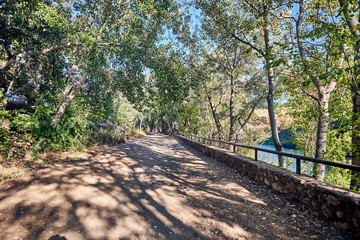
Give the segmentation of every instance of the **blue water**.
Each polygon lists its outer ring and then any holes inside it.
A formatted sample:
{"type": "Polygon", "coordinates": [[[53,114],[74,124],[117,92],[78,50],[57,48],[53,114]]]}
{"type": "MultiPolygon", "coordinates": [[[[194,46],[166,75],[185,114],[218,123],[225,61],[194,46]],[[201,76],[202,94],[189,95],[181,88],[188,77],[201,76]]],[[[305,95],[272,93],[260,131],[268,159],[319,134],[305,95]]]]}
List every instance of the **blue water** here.
{"type": "MultiPolygon", "coordinates": [[[[258,152],[258,160],[266,162],[270,164],[278,165],[278,156],[275,154],[259,151],[258,152]]],[[[289,164],[288,169],[295,172],[296,170],[296,159],[292,158],[286,157],[287,164],[289,164]]],[[[284,148],[284,150],[286,153],[290,153],[298,155],[300,155],[303,153],[302,152],[296,149],[284,148]]],[[[273,145],[260,145],[257,147],[271,150],[276,150],[273,145]]],[[[312,169],[312,163],[306,163],[311,165],[310,168],[308,167],[307,169],[312,169]]],[[[308,170],[306,174],[311,175],[311,172],[309,171],[308,170]]],[[[303,163],[303,160],[301,160],[301,163],[303,163]]]]}

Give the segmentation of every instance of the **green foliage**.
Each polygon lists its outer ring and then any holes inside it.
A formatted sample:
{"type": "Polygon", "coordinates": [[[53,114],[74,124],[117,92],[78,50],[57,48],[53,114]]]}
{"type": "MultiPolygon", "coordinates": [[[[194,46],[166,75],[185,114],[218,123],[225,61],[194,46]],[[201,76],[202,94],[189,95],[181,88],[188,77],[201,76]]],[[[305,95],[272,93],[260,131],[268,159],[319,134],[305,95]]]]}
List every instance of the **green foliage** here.
{"type": "Polygon", "coordinates": [[[10,135],[10,122],[12,118],[10,113],[9,112],[2,109],[0,109],[0,151],[4,151],[9,148],[10,142],[11,144],[10,135]]]}
{"type": "MultiPolygon", "coordinates": [[[[56,151],[75,150],[96,143],[104,144],[109,143],[122,143],[125,139],[125,131],[117,125],[109,123],[103,128],[97,128],[88,118],[84,118],[84,111],[80,111],[79,107],[72,108],[68,108],[60,124],[56,127],[50,126],[55,109],[48,107],[40,106],[35,106],[35,111],[32,113],[15,110],[11,111],[7,110],[1,110],[1,129],[0,127],[2,141],[1,142],[1,153],[6,155],[8,159],[15,158],[23,158],[25,153],[31,150],[31,157],[35,159],[38,155],[46,150],[56,151]]],[[[135,120],[127,119],[130,122],[135,120]]]]}
{"type": "Polygon", "coordinates": [[[34,141],[33,137],[27,132],[30,126],[29,122],[30,116],[26,114],[20,112],[16,110],[12,111],[0,110],[0,115],[2,116],[0,122],[1,125],[0,130],[0,136],[1,140],[0,147],[0,151],[7,158],[13,158],[20,157],[24,156],[25,152],[31,149],[32,145],[34,141]]]}
{"type": "Polygon", "coordinates": [[[288,170],[290,166],[295,163],[295,160],[293,159],[289,159],[287,156],[285,160],[286,162],[286,167],[288,170]]]}
{"type": "MultiPolygon", "coordinates": [[[[117,1],[78,1],[70,2],[61,0],[56,2],[42,1],[8,1],[1,5],[0,14],[0,30],[1,45],[0,50],[1,106],[4,101],[4,91],[13,96],[20,97],[27,110],[16,111],[0,109],[0,149],[2,154],[12,158],[23,158],[17,152],[23,153],[31,150],[33,157],[46,150],[61,151],[77,149],[96,143],[124,142],[125,136],[123,130],[132,133],[140,120],[145,121],[145,117],[118,92],[123,91],[131,101],[147,105],[156,96],[145,93],[147,89],[144,69],[154,66],[158,76],[158,86],[164,86],[169,81],[169,87],[182,86],[177,84],[178,71],[183,65],[173,63],[162,50],[158,49],[156,43],[163,30],[162,25],[166,23],[169,11],[174,10],[175,4],[170,1],[139,1],[135,0],[124,3],[117,1]],[[151,58],[158,64],[152,65],[151,58]],[[167,77],[163,81],[160,77],[167,77]],[[171,70],[171,74],[165,73],[171,70]]],[[[175,90],[174,95],[182,96],[175,90]]]]}
{"type": "Polygon", "coordinates": [[[97,144],[107,144],[111,143],[116,144],[124,143],[125,141],[125,132],[122,127],[109,123],[104,126],[103,126],[95,132],[93,132],[94,136],[94,140],[95,140],[97,144]]]}
{"type": "Polygon", "coordinates": [[[325,175],[324,181],[329,183],[331,184],[335,184],[345,188],[350,188],[351,172],[348,170],[343,169],[335,167],[332,167],[329,172],[325,175]]]}
{"type": "Polygon", "coordinates": [[[145,118],[144,117],[140,112],[135,109],[134,105],[129,102],[122,94],[118,94],[116,98],[114,100],[114,111],[111,116],[111,121],[115,123],[117,125],[122,127],[124,131],[128,132],[132,131],[135,127],[135,123],[141,118],[145,118]]]}

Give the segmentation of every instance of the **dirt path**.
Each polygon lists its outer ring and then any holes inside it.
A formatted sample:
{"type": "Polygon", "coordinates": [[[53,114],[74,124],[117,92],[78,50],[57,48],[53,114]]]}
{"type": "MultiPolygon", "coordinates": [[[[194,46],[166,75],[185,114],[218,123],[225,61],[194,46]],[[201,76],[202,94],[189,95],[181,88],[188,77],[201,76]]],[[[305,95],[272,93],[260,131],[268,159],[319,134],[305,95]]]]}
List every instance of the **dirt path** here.
{"type": "Polygon", "coordinates": [[[66,164],[62,164],[46,169],[40,177],[16,185],[0,192],[0,239],[49,239],[53,240],[102,239],[351,239],[350,235],[336,230],[330,226],[317,220],[306,213],[301,213],[281,196],[247,178],[239,176],[235,171],[181,144],[169,137],[161,135],[149,135],[144,137],[129,140],[126,144],[102,147],[82,159],[66,164]]]}

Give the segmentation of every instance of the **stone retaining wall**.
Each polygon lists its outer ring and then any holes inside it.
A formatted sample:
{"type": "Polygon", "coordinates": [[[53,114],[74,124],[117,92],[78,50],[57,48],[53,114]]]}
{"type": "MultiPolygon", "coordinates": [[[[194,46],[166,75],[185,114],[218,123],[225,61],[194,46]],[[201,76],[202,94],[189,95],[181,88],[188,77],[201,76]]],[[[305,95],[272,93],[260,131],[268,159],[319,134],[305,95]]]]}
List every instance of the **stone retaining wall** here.
{"type": "Polygon", "coordinates": [[[359,193],[317,180],[308,176],[300,175],[285,169],[280,168],[263,162],[255,161],[253,159],[242,156],[223,149],[202,144],[177,135],[176,138],[207,155],[232,167],[237,170],[240,174],[249,176],[255,180],[262,183],[278,192],[282,193],[285,197],[298,205],[307,209],[313,214],[318,217],[332,223],[336,227],[342,229],[352,231],[360,235],[360,195],[359,193]]]}

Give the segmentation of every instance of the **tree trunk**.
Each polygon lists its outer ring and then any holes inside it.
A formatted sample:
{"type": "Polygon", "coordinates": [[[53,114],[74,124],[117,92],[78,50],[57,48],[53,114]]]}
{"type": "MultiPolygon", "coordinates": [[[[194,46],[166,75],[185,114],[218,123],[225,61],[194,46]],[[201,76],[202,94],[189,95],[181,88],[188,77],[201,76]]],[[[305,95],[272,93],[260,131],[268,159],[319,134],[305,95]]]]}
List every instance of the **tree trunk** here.
{"type": "MultiPolygon", "coordinates": [[[[230,90],[230,101],[229,105],[230,119],[230,125],[229,138],[229,142],[234,142],[235,138],[235,125],[236,117],[234,111],[234,107],[235,89],[233,76],[231,76],[230,81],[231,79],[230,90]]],[[[234,150],[234,146],[230,144],[229,148],[230,152],[234,150]]]]}
{"type": "MultiPolygon", "coordinates": [[[[326,152],[327,146],[327,135],[329,124],[329,115],[328,111],[329,103],[329,96],[330,95],[326,94],[322,96],[318,102],[320,111],[320,114],[318,120],[317,132],[316,147],[315,158],[324,158],[326,152]]],[[[314,163],[314,167],[313,174],[317,180],[323,180],[325,175],[325,165],[321,164],[318,164],[314,163]]]]}
{"type": "Polygon", "coordinates": [[[5,101],[1,103],[0,106],[1,108],[2,106],[5,110],[8,103],[8,98],[12,89],[15,79],[14,73],[13,75],[13,79],[11,80],[9,85],[6,91],[6,93],[5,91],[2,97],[4,100],[5,101]]]}
{"type": "Polygon", "coordinates": [[[168,134],[170,135],[172,129],[171,128],[171,124],[169,120],[166,120],[166,121],[168,128],[168,134]]]}
{"type": "MultiPolygon", "coordinates": [[[[360,123],[359,125],[360,117],[360,67],[360,33],[359,26],[360,24],[357,18],[355,13],[357,6],[353,6],[346,0],[339,0],[345,20],[351,33],[356,39],[354,43],[354,51],[355,49],[354,58],[354,71],[351,90],[352,91],[353,113],[352,119],[353,121],[352,144],[353,145],[352,156],[352,165],[360,165],[360,123]]],[[[360,172],[353,171],[352,173],[354,177],[351,181],[350,187],[354,189],[360,191],[360,172]]]]}
{"type": "Polygon", "coordinates": [[[64,96],[63,100],[58,109],[56,114],[53,119],[51,124],[53,127],[57,126],[58,122],[60,121],[62,117],[65,112],[66,108],[71,101],[80,90],[82,85],[84,82],[87,76],[87,73],[84,73],[75,86],[69,93],[64,96]]]}
{"type": "Polygon", "coordinates": [[[141,134],[142,128],[143,118],[140,119],[139,131],[141,134]]]}
{"type": "MultiPolygon", "coordinates": [[[[205,84],[204,85],[206,92],[209,103],[212,113],[215,123],[216,126],[218,131],[219,139],[220,141],[224,141],[224,138],[223,129],[218,116],[215,105],[214,105],[212,97],[210,93],[209,93],[207,88],[205,84]]],[[[223,143],[219,143],[220,147],[223,147],[224,145],[223,143]]]]}
{"type": "Polygon", "coordinates": [[[207,109],[204,109],[204,107],[203,96],[200,96],[200,105],[199,103],[200,110],[202,117],[204,120],[207,127],[210,131],[209,132],[209,138],[211,138],[212,134],[214,131],[214,129],[210,122],[208,118],[208,114],[209,112],[206,104],[205,108],[207,109]]]}
{"type": "MultiPolygon", "coordinates": [[[[353,147],[352,154],[352,165],[360,165],[360,123],[359,125],[360,119],[360,92],[358,91],[353,91],[353,95],[352,99],[353,103],[353,113],[352,120],[354,123],[353,127],[352,140],[353,147]]],[[[352,171],[353,177],[350,184],[351,188],[352,188],[358,191],[360,190],[360,172],[354,171],[352,171]]],[[[360,88],[360,80],[358,83],[358,88],[360,88]]],[[[360,54],[359,51],[358,54],[360,54]]]]}
{"type": "MultiPolygon", "coordinates": [[[[273,85],[273,80],[270,80],[269,73],[268,73],[269,82],[269,92],[267,97],[268,109],[270,124],[272,134],[273,144],[276,150],[280,152],[284,152],[284,150],[279,138],[278,132],[274,107],[274,101],[273,90],[274,92],[273,85]]],[[[286,165],[284,157],[280,155],[278,155],[278,160],[280,168],[281,167],[286,167],[286,165]]],[[[268,69],[268,72],[270,71],[269,70],[273,70],[272,69],[268,69]]]]}
{"type": "Polygon", "coordinates": [[[185,106],[183,106],[185,115],[185,127],[187,125],[189,129],[190,132],[192,132],[192,129],[190,119],[188,115],[187,110],[185,106]]]}
{"type": "MultiPolygon", "coordinates": [[[[274,98],[274,72],[270,58],[271,56],[270,35],[269,37],[268,9],[265,3],[263,7],[264,9],[264,21],[265,19],[264,28],[264,35],[265,49],[266,53],[265,57],[267,73],[268,83],[269,88],[268,93],[267,99],[268,107],[268,111],[273,142],[276,151],[283,152],[284,150],[279,138],[277,126],[275,113],[274,98]]],[[[278,161],[280,167],[286,167],[284,156],[278,155],[278,161]]]]}

